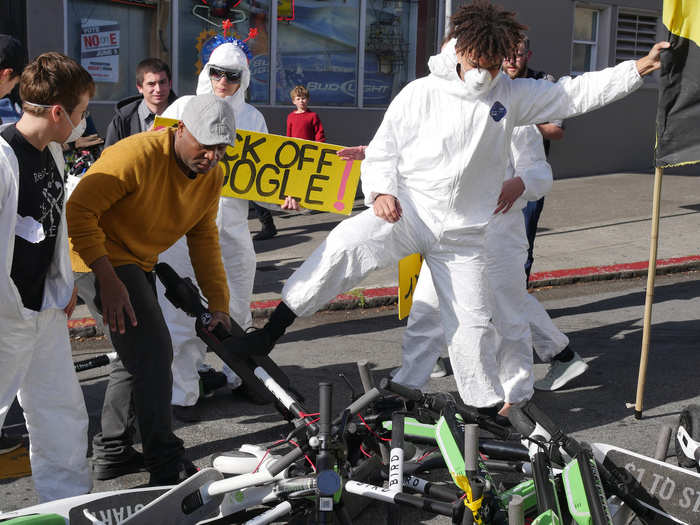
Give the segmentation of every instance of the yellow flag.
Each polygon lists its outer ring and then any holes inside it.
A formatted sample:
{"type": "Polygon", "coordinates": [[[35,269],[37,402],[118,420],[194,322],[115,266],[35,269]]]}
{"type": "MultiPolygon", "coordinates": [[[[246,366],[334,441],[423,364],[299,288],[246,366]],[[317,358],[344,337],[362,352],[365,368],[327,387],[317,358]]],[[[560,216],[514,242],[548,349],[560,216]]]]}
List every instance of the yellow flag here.
{"type": "MultiPolygon", "coordinates": [[[[304,208],[347,215],[351,213],[360,175],[360,161],[346,161],[339,158],[336,153],[342,146],[237,129],[235,146],[229,146],[222,161],[226,172],[222,196],[282,204],[287,196],[295,197],[304,208]]],[[[154,129],[177,126],[178,120],[155,117],[154,129]]]]}
{"type": "Polygon", "coordinates": [[[399,312],[399,319],[403,319],[409,315],[413,300],[413,294],[414,294],[423,261],[422,254],[416,253],[403,258],[399,262],[399,290],[398,294],[399,312]]]}

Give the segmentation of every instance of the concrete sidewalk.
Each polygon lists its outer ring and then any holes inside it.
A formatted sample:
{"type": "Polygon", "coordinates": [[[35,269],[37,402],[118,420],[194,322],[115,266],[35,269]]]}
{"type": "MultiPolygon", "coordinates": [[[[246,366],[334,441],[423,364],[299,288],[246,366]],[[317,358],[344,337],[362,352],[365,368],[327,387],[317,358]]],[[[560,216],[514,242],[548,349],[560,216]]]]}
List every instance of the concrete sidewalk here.
{"type": "MultiPolygon", "coordinates": [[[[646,274],[648,266],[654,174],[630,173],[612,174],[557,180],[546,199],[535,247],[535,259],[531,284],[537,287],[591,280],[621,278],[646,274]]],[[[265,316],[279,300],[283,283],[321,242],[342,217],[334,214],[313,212],[276,215],[275,222],[279,233],[272,240],[256,242],[257,268],[252,308],[255,316],[265,316]]],[[[665,173],[663,179],[657,272],[679,271],[700,267],[700,180],[696,176],[676,175],[665,173]]],[[[330,306],[337,308],[390,303],[396,301],[397,267],[373,272],[350,294],[341,296],[330,306]]],[[[83,333],[95,325],[85,307],[78,307],[69,324],[73,333],[83,333]]],[[[260,223],[254,219],[249,222],[252,233],[260,230],[260,223]]],[[[358,199],[353,214],[365,208],[358,199]]]]}

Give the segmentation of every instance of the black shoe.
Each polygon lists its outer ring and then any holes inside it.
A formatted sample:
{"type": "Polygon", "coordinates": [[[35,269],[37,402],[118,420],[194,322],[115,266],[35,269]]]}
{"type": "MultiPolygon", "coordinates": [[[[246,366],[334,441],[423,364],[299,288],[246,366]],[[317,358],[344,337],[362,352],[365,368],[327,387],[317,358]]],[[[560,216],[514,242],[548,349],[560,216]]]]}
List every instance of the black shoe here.
{"type": "Polygon", "coordinates": [[[268,324],[264,327],[259,329],[250,329],[240,340],[237,350],[243,354],[248,355],[268,355],[274,347],[277,339],[273,337],[268,328],[268,324]]]}
{"type": "Polygon", "coordinates": [[[10,436],[2,432],[0,435],[0,454],[5,454],[17,449],[21,446],[23,442],[23,438],[10,436]]]}
{"type": "Polygon", "coordinates": [[[227,378],[225,374],[210,368],[205,371],[199,371],[200,383],[201,387],[200,394],[204,398],[213,396],[214,392],[227,384],[227,378]]]}
{"type": "Polygon", "coordinates": [[[273,237],[277,234],[277,230],[274,224],[267,224],[263,226],[262,230],[253,236],[253,241],[258,241],[271,239],[273,237]]]}
{"type": "Polygon", "coordinates": [[[202,418],[200,410],[197,404],[189,406],[172,405],[172,412],[175,418],[182,422],[187,423],[193,423],[200,422],[202,418]]]}
{"type": "Polygon", "coordinates": [[[262,329],[252,330],[239,339],[238,346],[238,351],[247,355],[268,355],[273,348],[276,342],[285,332],[287,328],[293,323],[297,316],[284,302],[280,302],[276,308],[272,313],[269,320],[262,329]]]}
{"type": "Polygon", "coordinates": [[[133,450],[133,454],[126,460],[119,462],[110,462],[100,458],[95,458],[92,463],[93,477],[97,480],[110,480],[124,475],[146,471],[142,453],[133,450]]]}
{"type": "Polygon", "coordinates": [[[176,471],[173,473],[167,473],[151,474],[148,486],[160,486],[177,485],[191,476],[197,473],[199,469],[190,461],[184,458],[183,458],[176,464],[176,471]]]}

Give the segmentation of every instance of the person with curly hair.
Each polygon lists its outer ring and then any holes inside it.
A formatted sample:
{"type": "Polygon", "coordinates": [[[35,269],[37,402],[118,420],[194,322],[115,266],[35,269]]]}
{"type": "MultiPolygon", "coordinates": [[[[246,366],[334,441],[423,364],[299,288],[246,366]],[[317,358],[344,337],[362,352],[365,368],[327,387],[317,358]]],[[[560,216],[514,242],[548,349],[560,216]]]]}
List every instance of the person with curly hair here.
{"type": "Polygon", "coordinates": [[[516,20],[514,14],[482,0],[461,7],[453,19],[452,39],[440,54],[429,59],[431,74],[408,84],[391,103],[376,134],[365,151],[361,174],[362,188],[368,210],[340,223],[294,274],[285,282],[280,303],[263,329],[245,335],[240,342],[242,351],[267,353],[297,316],[309,316],[337,295],[357,285],[370,271],[392,265],[409,254],[421,252],[430,270],[439,300],[440,316],[460,396],[468,404],[495,412],[503,402],[514,404],[528,400],[533,389],[521,388],[508,400],[503,385],[516,374],[527,374],[527,363],[513,363],[509,356],[496,355],[493,323],[512,331],[523,328],[494,306],[486,272],[485,233],[494,211],[505,207],[513,196],[501,191],[509,161],[511,137],[515,127],[571,117],[605,106],[642,86],[642,76],[660,68],[660,53],[669,43],[657,43],[645,58],[553,83],[543,80],[511,78],[500,72],[504,58],[513,56],[526,28],[516,20]]]}

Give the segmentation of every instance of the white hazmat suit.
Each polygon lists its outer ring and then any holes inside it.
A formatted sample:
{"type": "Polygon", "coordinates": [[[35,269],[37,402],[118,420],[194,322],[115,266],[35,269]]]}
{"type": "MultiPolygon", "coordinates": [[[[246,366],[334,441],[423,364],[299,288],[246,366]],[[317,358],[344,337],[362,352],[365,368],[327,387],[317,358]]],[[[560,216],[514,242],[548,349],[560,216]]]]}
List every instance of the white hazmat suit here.
{"type": "MultiPolygon", "coordinates": [[[[282,293],[285,304],[298,316],[310,315],[338,294],[352,288],[371,270],[396,264],[402,257],[417,252],[422,253],[431,272],[439,301],[440,315],[459,392],[465,403],[479,407],[494,406],[505,398],[504,386],[490,367],[494,358],[482,352],[487,347],[492,354],[493,344],[481,340],[490,338],[489,320],[501,314],[492,308],[490,288],[486,279],[485,228],[494,210],[508,164],[511,137],[514,127],[572,117],[612,102],[639,88],[643,82],[632,60],[611,68],[554,83],[529,79],[511,79],[499,72],[487,93],[476,97],[469,94],[456,70],[437,70],[408,84],[391,103],[376,134],[366,150],[361,176],[367,206],[381,193],[397,197],[404,214],[394,224],[377,217],[371,209],[340,223],[286,283],[282,293]]],[[[454,41],[446,45],[443,53],[456,60],[454,41]]],[[[498,324],[508,319],[493,319],[498,324]]]]}
{"type": "MultiPolygon", "coordinates": [[[[502,313],[496,318],[508,320],[497,325],[494,349],[483,348],[483,354],[492,357],[493,372],[499,376],[504,388],[505,402],[516,403],[530,398],[533,392],[532,365],[532,350],[533,345],[542,360],[549,361],[569,344],[568,337],[558,330],[541,304],[526,291],[524,265],[528,247],[522,216],[522,208],[528,200],[537,200],[548,192],[552,185],[552,171],[546,159],[541,135],[534,124],[515,128],[512,138],[511,149],[515,170],[509,168],[508,178],[519,175],[526,189],[507,213],[495,214],[486,229],[487,276],[493,292],[494,308],[502,313]]],[[[394,377],[394,381],[412,388],[421,389],[428,380],[436,360],[447,348],[439,311],[438,300],[428,267],[424,266],[421,271],[402,345],[402,366],[394,377]]]]}
{"type": "MultiPolygon", "coordinates": [[[[221,197],[217,220],[220,244],[230,293],[229,314],[244,330],[252,324],[250,308],[256,267],[256,257],[248,225],[248,211],[249,201],[235,198],[221,197]]],[[[158,283],[158,297],[173,341],[173,388],[172,405],[193,406],[199,398],[199,383],[198,366],[203,362],[206,346],[197,336],[194,329],[194,320],[172,305],[164,296],[162,284],[158,283]]],[[[215,48],[199,76],[196,95],[213,93],[209,70],[210,66],[242,71],[241,84],[235,94],[224,99],[234,108],[237,129],[267,133],[267,128],[263,115],[255,108],[245,102],[245,94],[251,78],[246,54],[236,44],[226,43],[215,48]]],[[[159,261],[169,263],[181,277],[189,277],[196,283],[185,238],[184,237],[160,255],[159,261]]],[[[163,112],[163,117],[179,119],[190,96],[184,96],[177,100],[163,112]]],[[[223,369],[231,383],[238,379],[226,365],[223,369]]]]}
{"type": "MultiPolygon", "coordinates": [[[[66,315],[63,310],[71,298],[74,284],[70,261],[64,204],[61,211],[61,222],[50,267],[45,281],[43,303],[39,312],[25,308],[10,273],[13,259],[19,190],[19,170],[17,158],[11,146],[0,136],[0,256],[5,264],[0,276],[0,404],[0,428],[3,424],[16,394],[23,409],[30,440],[30,459],[33,479],[40,503],[87,493],[91,490],[92,481],[87,458],[88,417],[82,392],[73,365],[66,315]]],[[[49,147],[59,172],[63,173],[64,163],[61,146],[52,142],[49,147]]]]}

